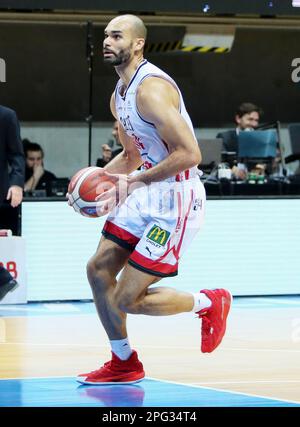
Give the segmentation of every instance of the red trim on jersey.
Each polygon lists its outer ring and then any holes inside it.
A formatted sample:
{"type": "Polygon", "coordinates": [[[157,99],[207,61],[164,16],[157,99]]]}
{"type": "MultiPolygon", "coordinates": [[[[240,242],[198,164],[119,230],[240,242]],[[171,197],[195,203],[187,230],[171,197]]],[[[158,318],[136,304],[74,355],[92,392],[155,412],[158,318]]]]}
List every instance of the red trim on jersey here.
{"type": "Polygon", "coordinates": [[[176,273],[178,269],[178,262],[174,265],[173,265],[166,263],[162,263],[157,260],[154,261],[144,256],[135,250],[131,255],[129,259],[129,261],[133,261],[133,263],[144,268],[144,269],[149,271],[149,272],[153,271],[154,272],[161,273],[164,275],[169,274],[176,273]]]}
{"type": "Polygon", "coordinates": [[[178,215],[177,222],[175,230],[176,232],[180,229],[182,217],[182,204],[181,195],[178,191],[177,193],[178,209],[178,215]]]}
{"type": "MultiPolygon", "coordinates": [[[[182,243],[186,228],[188,217],[190,213],[193,201],[194,193],[192,189],[191,191],[191,199],[189,205],[188,210],[183,220],[184,221],[182,229],[182,232],[177,246],[176,248],[175,243],[171,248],[170,245],[170,240],[169,240],[166,252],[157,260],[160,261],[166,257],[170,252],[173,252],[173,254],[177,261],[177,263],[179,259],[179,255],[182,243]]],[[[177,228],[182,220],[181,215],[182,217],[182,204],[181,197],[180,193],[177,193],[178,197],[178,210],[179,214],[178,216],[176,228],[177,228]]]]}
{"type": "Polygon", "coordinates": [[[134,235],[109,221],[106,221],[103,228],[104,231],[128,243],[129,245],[136,246],[140,239],[134,235]]]}
{"type": "Polygon", "coordinates": [[[191,191],[191,198],[187,213],[186,214],[184,220],[183,228],[182,233],[180,239],[180,240],[176,249],[176,259],[178,259],[182,243],[186,228],[187,221],[190,213],[193,201],[194,195],[194,193],[192,189],[191,191]]]}
{"type": "Polygon", "coordinates": [[[180,182],[186,180],[188,180],[190,176],[190,170],[188,169],[183,172],[176,175],[175,178],[176,182],[180,182]]]}

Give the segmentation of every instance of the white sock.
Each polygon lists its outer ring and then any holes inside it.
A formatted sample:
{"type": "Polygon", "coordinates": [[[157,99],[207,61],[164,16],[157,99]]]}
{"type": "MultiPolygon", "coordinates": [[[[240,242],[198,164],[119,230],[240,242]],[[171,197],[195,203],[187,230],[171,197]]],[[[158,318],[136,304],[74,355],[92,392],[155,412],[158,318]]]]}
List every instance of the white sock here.
{"type": "Polygon", "coordinates": [[[132,350],[130,346],[128,338],[124,338],[126,339],[116,340],[111,340],[110,342],[113,353],[117,356],[122,360],[128,360],[132,353],[132,350]]]}
{"type": "Polygon", "coordinates": [[[210,299],[203,293],[200,292],[198,293],[193,294],[194,300],[194,306],[192,310],[193,312],[197,312],[205,308],[209,308],[210,307],[212,303],[210,299]]]}

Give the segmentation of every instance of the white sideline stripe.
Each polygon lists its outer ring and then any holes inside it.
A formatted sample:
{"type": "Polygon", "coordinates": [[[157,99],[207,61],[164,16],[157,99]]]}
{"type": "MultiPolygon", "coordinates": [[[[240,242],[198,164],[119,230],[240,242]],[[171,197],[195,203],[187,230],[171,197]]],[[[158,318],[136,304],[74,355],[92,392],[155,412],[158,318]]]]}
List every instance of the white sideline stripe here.
{"type": "MultiPolygon", "coordinates": [[[[17,345],[40,346],[69,346],[73,347],[96,348],[109,348],[109,344],[90,344],[68,343],[41,343],[19,342],[3,342],[2,343],[0,339],[0,345],[17,345]]],[[[247,351],[247,352],[251,351],[258,352],[278,352],[299,353],[300,350],[280,349],[263,349],[241,348],[223,348],[219,350],[228,351],[247,351]]],[[[136,346],[140,348],[151,349],[170,349],[193,350],[199,350],[199,346],[192,347],[182,346],[163,346],[141,345],[136,346]]]]}
{"type": "MultiPolygon", "coordinates": [[[[281,402],[293,403],[299,405],[300,405],[300,401],[296,401],[272,397],[268,397],[259,395],[233,391],[201,386],[200,385],[192,384],[181,383],[167,380],[150,377],[145,377],[145,380],[151,380],[161,382],[188,387],[201,389],[212,390],[223,393],[247,396],[248,397],[254,397],[269,400],[281,402]]],[[[77,376],[56,376],[34,377],[26,377],[4,378],[0,378],[0,381],[11,380],[34,380],[43,379],[70,378],[70,379],[74,378],[74,383],[77,376]]]]}
{"type": "Polygon", "coordinates": [[[268,397],[259,395],[233,391],[208,387],[204,387],[199,385],[190,384],[182,383],[166,380],[149,377],[146,377],[146,379],[154,380],[155,381],[164,382],[172,384],[190,387],[196,388],[200,388],[209,390],[213,390],[219,392],[231,394],[242,395],[249,397],[254,397],[267,400],[271,400],[281,402],[292,403],[296,404],[300,406],[300,401],[296,401],[284,399],[274,397],[268,397]]]}

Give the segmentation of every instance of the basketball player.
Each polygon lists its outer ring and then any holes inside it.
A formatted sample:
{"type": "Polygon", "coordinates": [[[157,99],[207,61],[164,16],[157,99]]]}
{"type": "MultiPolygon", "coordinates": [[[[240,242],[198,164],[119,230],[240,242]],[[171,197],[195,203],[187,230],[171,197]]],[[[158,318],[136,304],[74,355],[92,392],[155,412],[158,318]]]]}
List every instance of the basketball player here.
{"type": "MultiPolygon", "coordinates": [[[[205,191],[197,172],[197,166],[201,161],[201,156],[190,119],[187,113],[180,91],[171,77],[142,57],[146,36],[146,29],[142,20],[132,15],[123,15],[113,19],[106,27],[103,48],[104,61],[114,67],[120,78],[111,99],[111,110],[119,125],[119,134],[124,150],[105,167],[103,173],[115,182],[118,199],[118,206],[111,211],[103,228],[101,241],[95,254],[88,263],[87,272],[99,316],[110,341],[113,358],[98,370],[77,376],[80,383],[93,385],[133,383],[141,380],[145,374],[136,351],[131,349],[126,328],[126,313],[163,316],[186,312],[196,312],[202,320],[202,352],[211,352],[220,344],[226,329],[226,319],[231,305],[231,294],[224,289],[202,290],[194,294],[160,286],[149,287],[165,277],[177,275],[179,258],[188,246],[203,222],[205,202],[205,191]],[[142,171],[132,174],[142,164],[142,171]]],[[[113,189],[97,197],[100,216],[115,194],[113,189]]]]}

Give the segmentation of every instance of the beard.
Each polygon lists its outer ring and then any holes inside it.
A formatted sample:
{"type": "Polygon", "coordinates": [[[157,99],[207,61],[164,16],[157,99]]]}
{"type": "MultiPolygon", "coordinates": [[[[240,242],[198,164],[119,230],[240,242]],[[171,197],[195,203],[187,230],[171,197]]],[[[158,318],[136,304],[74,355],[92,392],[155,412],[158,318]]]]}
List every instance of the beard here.
{"type": "Polygon", "coordinates": [[[131,45],[130,47],[126,49],[122,49],[117,53],[113,53],[113,55],[109,57],[104,57],[104,63],[106,63],[110,64],[114,66],[118,66],[125,63],[129,60],[131,55],[130,53],[131,45]]]}

